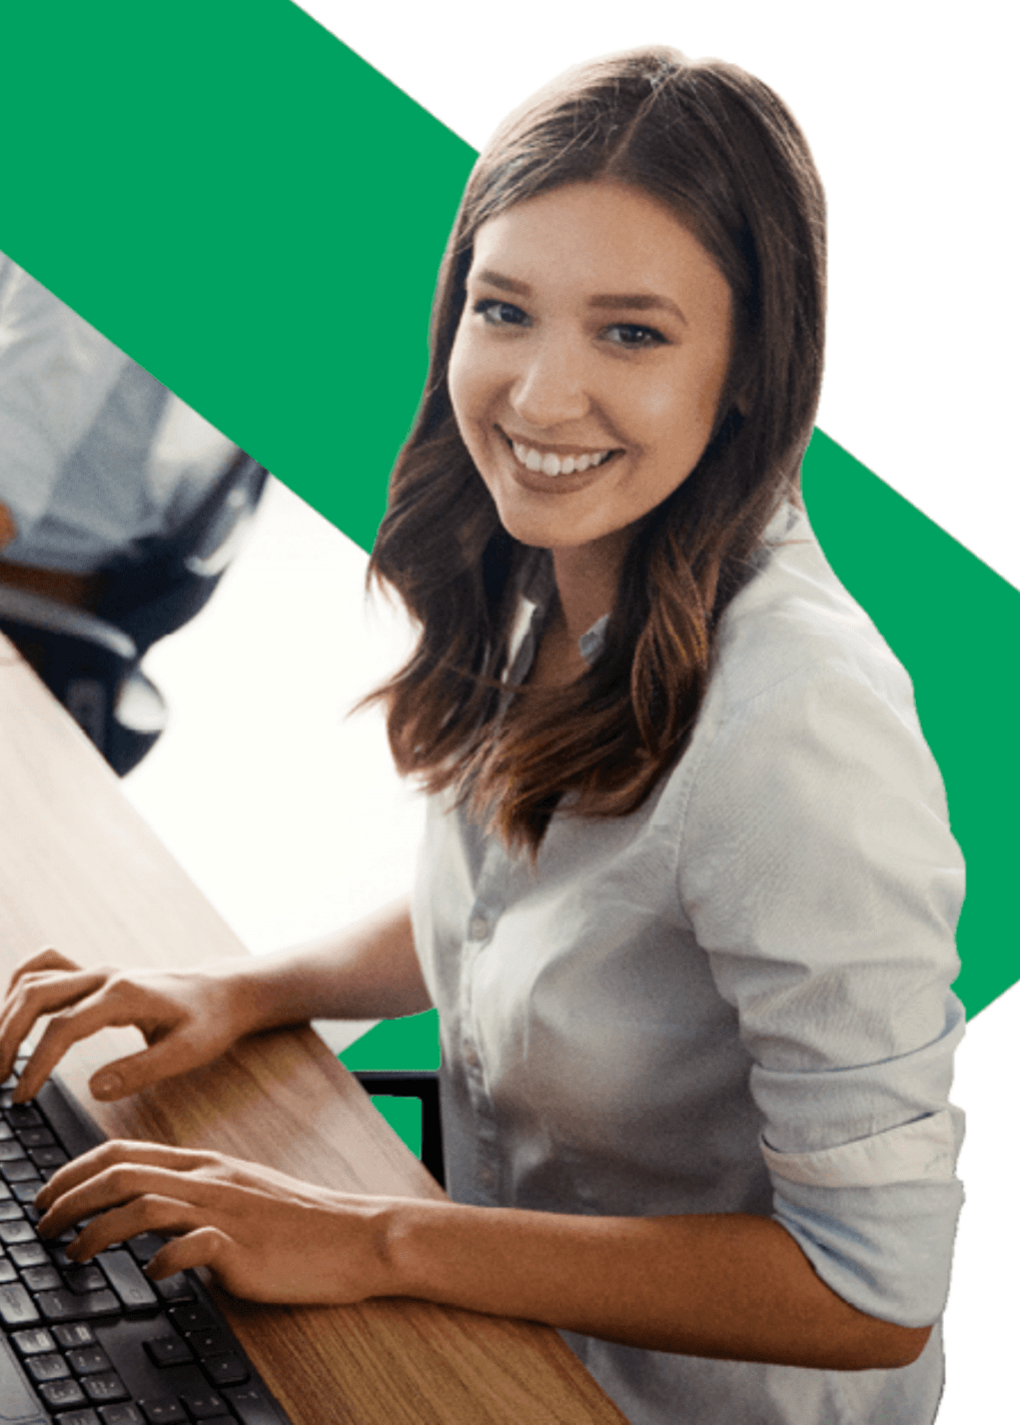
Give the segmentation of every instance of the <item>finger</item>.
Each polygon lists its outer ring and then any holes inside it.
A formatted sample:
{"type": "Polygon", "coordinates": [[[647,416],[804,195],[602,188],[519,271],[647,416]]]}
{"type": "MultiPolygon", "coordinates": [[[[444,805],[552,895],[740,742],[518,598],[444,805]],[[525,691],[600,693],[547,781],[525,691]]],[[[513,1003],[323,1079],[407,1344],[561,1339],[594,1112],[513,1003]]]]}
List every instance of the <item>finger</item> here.
{"type": "MultiPolygon", "coordinates": [[[[5,1078],[11,1071],[19,1048],[41,1016],[57,1012],[95,992],[103,982],[103,972],[79,971],[72,972],[41,973],[23,977],[17,989],[5,1004],[0,1022],[0,1068],[5,1078]]],[[[15,1096],[20,1100],[25,1097],[20,1082],[15,1096]]]]}
{"type": "Polygon", "coordinates": [[[51,947],[34,954],[22,962],[15,968],[7,989],[9,995],[24,975],[45,970],[77,971],[82,967],[55,949],[51,947]]]}
{"type": "Polygon", "coordinates": [[[186,1233],[201,1225],[209,1215],[191,1203],[157,1193],[147,1193],[126,1203],[94,1217],[72,1242],[65,1247],[66,1255],[74,1261],[84,1263],[115,1244],[123,1242],[143,1232],[186,1233]]]}
{"type": "Polygon", "coordinates": [[[177,1272],[201,1266],[215,1267],[216,1259],[232,1244],[228,1234],[216,1227],[207,1224],[190,1231],[170,1242],[156,1253],[144,1268],[145,1275],[152,1280],[161,1280],[177,1272]]]}
{"type": "Polygon", "coordinates": [[[16,1102],[23,1102],[35,1096],[72,1044],[108,1026],[129,1024],[133,1021],[121,996],[114,997],[105,993],[105,976],[83,975],[62,980],[48,989],[41,987],[37,998],[43,1005],[33,1004],[26,1008],[26,1015],[34,1009],[33,1020],[45,1012],[53,1015],[28,1061],[13,1096],[16,1102]]]}
{"type": "MultiPolygon", "coordinates": [[[[36,1196],[35,1204],[41,1212],[48,1213],[70,1193],[116,1171],[152,1169],[172,1174],[195,1173],[198,1169],[214,1167],[219,1161],[218,1155],[198,1150],[183,1149],[156,1144],[111,1139],[59,1168],[36,1196]]],[[[111,1192],[113,1180],[107,1177],[105,1191],[111,1192]]],[[[44,1217],[38,1225],[43,1229],[44,1217]]]]}
{"type": "Polygon", "coordinates": [[[168,1078],[181,1074],[209,1060],[209,1041],[204,1039],[202,1049],[197,1047],[193,1038],[184,1031],[177,1030],[143,1050],[106,1065],[91,1078],[89,1086],[94,1097],[103,1101],[111,1101],[140,1091],[168,1078]]]}

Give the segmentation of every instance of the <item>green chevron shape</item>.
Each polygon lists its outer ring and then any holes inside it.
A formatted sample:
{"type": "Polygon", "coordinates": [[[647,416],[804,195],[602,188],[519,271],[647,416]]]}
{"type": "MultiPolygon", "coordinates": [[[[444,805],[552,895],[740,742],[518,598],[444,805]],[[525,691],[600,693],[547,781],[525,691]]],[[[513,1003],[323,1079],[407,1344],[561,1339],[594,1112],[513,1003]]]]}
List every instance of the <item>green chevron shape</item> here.
{"type": "MultiPolygon", "coordinates": [[[[288,0],[178,0],[169,8],[113,0],[91,8],[58,0],[44,7],[8,8],[0,118],[8,137],[0,212],[0,247],[366,549],[383,510],[388,472],[413,416],[424,376],[429,306],[442,248],[474,153],[466,144],[288,0]]],[[[969,892],[958,939],[964,967],[957,986],[971,1016],[1020,978],[1020,951],[1008,893],[1016,836],[1007,820],[1020,776],[1011,733],[1018,675],[1003,650],[1017,646],[1020,594],[823,434],[817,432],[804,465],[805,496],[813,523],[837,573],[874,619],[913,677],[921,719],[946,781],[953,825],[968,860],[969,892]]],[[[435,1059],[434,1015],[372,1030],[344,1059],[368,1068],[435,1059]]]]}

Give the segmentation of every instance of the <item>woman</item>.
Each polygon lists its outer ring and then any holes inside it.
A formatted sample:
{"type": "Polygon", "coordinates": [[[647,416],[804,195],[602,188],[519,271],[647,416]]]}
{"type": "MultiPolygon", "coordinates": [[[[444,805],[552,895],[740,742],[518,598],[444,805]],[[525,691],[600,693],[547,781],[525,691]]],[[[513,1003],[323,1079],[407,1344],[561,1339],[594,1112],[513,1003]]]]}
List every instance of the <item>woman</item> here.
{"type": "Polygon", "coordinates": [[[825,565],[798,503],[798,473],[819,393],[823,329],[824,205],[810,155],[791,117],[765,85],[730,67],[647,50],[572,71],[504,124],[471,177],[439,280],[430,375],[420,416],[396,468],[372,571],[397,589],[422,627],[416,654],[383,691],[395,760],[433,793],[413,912],[404,903],[318,948],[184,976],[84,972],[51,950],[21,968],[0,1019],[0,1074],[37,1017],[55,1012],[21,1080],[27,1098],[75,1040],[107,1023],[137,1023],[151,1047],[100,1072],[92,1091],[109,1099],[208,1060],[244,1033],[313,1016],[381,1017],[441,1009],[444,1131],[452,1204],[343,1197],[220,1157],[142,1145],[109,1145],[58,1172],[38,1198],[47,1232],[93,1216],[68,1253],[81,1259],[145,1227],[179,1234],[152,1261],[153,1276],[207,1262],[231,1291],[275,1300],[340,1301],[403,1294],[557,1325],[631,1421],[930,1422],[942,1383],[939,1331],[960,1189],[953,1172],[961,1125],[945,1099],[963,1012],[950,991],[962,875],[937,772],[919,733],[908,678],[825,565]]]}

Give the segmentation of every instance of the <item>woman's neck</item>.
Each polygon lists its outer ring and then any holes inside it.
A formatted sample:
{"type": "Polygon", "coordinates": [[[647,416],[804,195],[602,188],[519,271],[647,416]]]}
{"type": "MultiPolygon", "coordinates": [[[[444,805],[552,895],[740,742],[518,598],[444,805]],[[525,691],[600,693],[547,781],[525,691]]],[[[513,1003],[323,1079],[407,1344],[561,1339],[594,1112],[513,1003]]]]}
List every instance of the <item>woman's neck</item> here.
{"type": "Polygon", "coordinates": [[[629,529],[585,545],[571,547],[555,548],[551,551],[559,603],[566,635],[575,644],[599,618],[611,612],[616,602],[620,572],[629,537],[629,529]]]}
{"type": "Polygon", "coordinates": [[[580,652],[579,639],[604,615],[610,613],[616,601],[619,573],[627,543],[622,530],[619,536],[576,547],[555,548],[551,551],[557,592],[556,606],[546,623],[529,680],[534,687],[558,687],[571,683],[584,674],[588,666],[580,652]]]}

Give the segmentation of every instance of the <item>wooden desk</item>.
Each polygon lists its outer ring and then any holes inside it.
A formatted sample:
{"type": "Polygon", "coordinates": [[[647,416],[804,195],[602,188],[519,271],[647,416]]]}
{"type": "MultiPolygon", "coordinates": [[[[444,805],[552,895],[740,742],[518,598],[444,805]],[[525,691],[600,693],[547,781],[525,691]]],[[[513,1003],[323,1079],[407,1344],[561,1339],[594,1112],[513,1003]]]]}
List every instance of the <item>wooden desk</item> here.
{"type": "MultiPolygon", "coordinates": [[[[112,773],[7,642],[0,637],[0,975],[4,983],[21,957],[52,944],[84,964],[185,965],[247,952],[125,800],[112,773]]],[[[225,1316],[296,1425],[621,1425],[622,1417],[553,1330],[407,1300],[381,1300],[346,1308],[258,1307],[219,1295],[225,1316]]],[[[354,1191],[442,1197],[440,1189],[374,1110],[367,1096],[309,1028],[250,1038],[214,1064],[111,1106],[93,1101],[86,1083],[96,1066],[139,1045],[134,1030],[109,1030],[74,1048],[60,1074],[107,1134],[219,1150],[270,1165],[313,1182],[354,1191]]]]}

